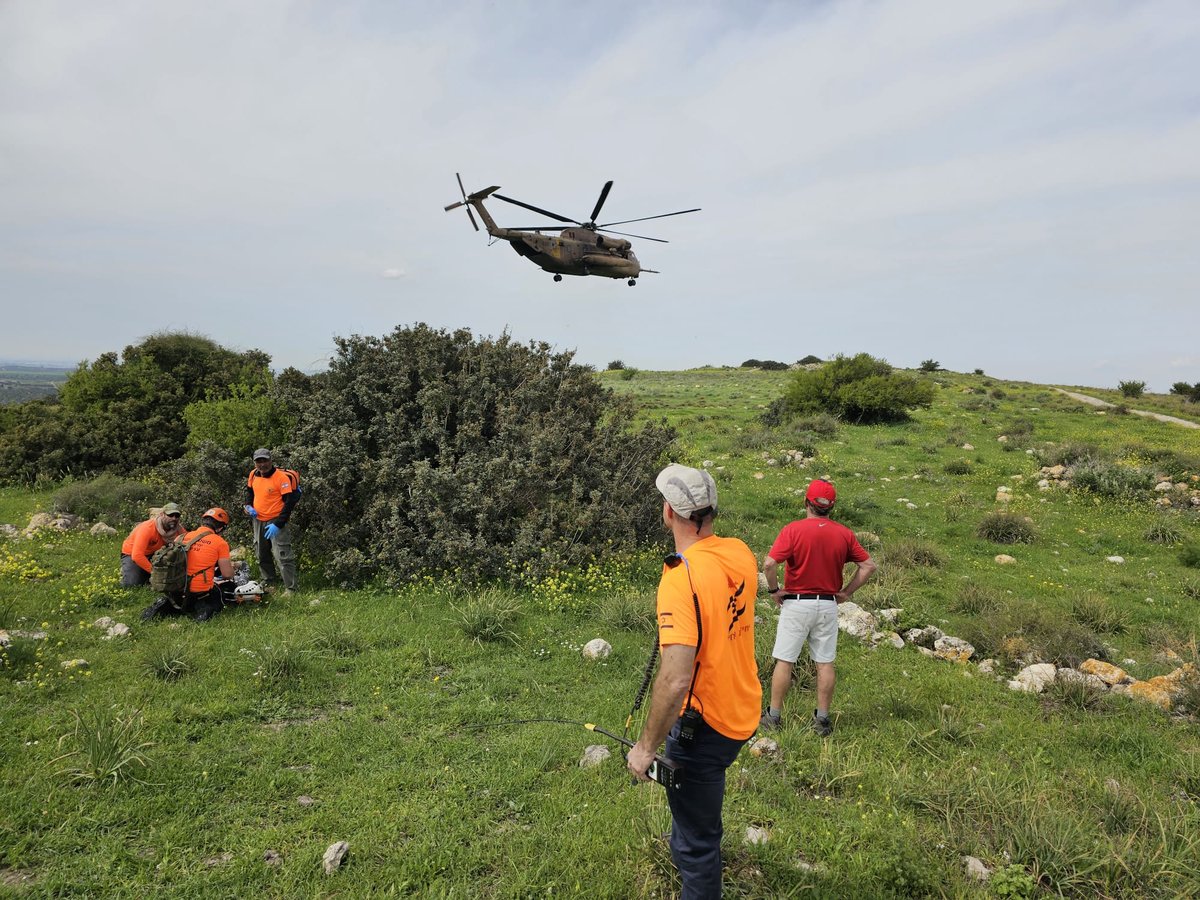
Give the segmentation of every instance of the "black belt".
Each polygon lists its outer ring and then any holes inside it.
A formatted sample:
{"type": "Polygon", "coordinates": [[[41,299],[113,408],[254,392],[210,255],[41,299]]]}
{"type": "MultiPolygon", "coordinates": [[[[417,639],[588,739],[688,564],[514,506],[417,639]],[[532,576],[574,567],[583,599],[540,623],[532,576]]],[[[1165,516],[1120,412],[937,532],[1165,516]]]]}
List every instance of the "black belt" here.
{"type": "Polygon", "coordinates": [[[781,600],[795,599],[800,600],[836,600],[835,594],[783,594],[781,600]]]}

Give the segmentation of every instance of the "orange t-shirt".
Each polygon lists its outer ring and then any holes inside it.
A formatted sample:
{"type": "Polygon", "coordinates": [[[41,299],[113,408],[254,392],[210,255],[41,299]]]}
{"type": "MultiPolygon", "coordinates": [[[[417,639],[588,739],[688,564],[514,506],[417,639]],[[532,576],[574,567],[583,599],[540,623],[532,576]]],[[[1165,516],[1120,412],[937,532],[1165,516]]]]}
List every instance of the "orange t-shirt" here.
{"type": "Polygon", "coordinates": [[[259,476],[256,470],[251,470],[247,482],[253,493],[253,505],[260,520],[268,521],[276,517],[283,511],[284,505],[283,496],[292,492],[295,488],[289,476],[277,466],[269,476],[259,476]]]}
{"type": "Polygon", "coordinates": [[[674,567],[664,567],[657,595],[660,646],[681,644],[695,646],[701,637],[693,698],[706,723],[723,735],[739,741],[750,737],[758,727],[762,694],[755,657],[754,622],[758,567],[756,558],[743,541],[711,535],[695,543],[683,554],[685,562],[674,567]],[[701,612],[702,635],[698,635],[693,589],[701,612]]]}
{"type": "Polygon", "coordinates": [[[222,559],[228,559],[230,555],[229,545],[222,537],[211,532],[211,529],[201,528],[186,534],[183,539],[185,543],[203,532],[209,532],[206,536],[199,539],[189,548],[187,556],[187,574],[190,578],[188,589],[194,593],[207,592],[213,585],[217,562],[222,559]]]}
{"type": "Polygon", "coordinates": [[[157,526],[157,516],[141,523],[134,528],[122,544],[121,553],[129,555],[140,568],[149,573],[152,568],[150,557],[159,549],[165,545],[166,541],[159,532],[157,526]]]}

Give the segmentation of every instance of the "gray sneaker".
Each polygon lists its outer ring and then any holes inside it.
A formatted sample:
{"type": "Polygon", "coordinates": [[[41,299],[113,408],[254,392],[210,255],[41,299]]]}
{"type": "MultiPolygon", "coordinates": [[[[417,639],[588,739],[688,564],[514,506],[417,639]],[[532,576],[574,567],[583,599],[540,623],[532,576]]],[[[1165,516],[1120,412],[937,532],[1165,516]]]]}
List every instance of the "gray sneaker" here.
{"type": "Polygon", "coordinates": [[[760,719],[760,729],[766,731],[773,731],[781,728],[781,716],[771,716],[768,712],[764,712],[760,719]]]}
{"type": "Polygon", "coordinates": [[[812,726],[815,732],[822,738],[830,736],[833,733],[834,727],[828,716],[820,716],[814,711],[812,722],[812,726]]]}

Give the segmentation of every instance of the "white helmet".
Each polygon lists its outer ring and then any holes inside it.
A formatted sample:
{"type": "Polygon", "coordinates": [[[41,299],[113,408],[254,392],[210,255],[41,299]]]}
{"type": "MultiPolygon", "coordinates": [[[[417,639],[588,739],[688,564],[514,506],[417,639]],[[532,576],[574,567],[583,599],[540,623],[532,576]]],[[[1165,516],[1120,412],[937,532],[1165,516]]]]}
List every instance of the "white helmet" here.
{"type": "Polygon", "coordinates": [[[237,587],[234,592],[234,599],[236,603],[241,603],[252,602],[256,603],[261,602],[264,592],[263,588],[255,581],[249,581],[244,584],[237,587]]]}

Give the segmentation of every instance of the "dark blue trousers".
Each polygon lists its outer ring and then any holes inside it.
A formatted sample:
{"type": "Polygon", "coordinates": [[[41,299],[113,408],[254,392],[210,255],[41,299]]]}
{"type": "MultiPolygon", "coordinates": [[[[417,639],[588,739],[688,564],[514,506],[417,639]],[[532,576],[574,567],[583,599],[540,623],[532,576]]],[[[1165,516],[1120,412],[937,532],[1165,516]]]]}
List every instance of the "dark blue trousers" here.
{"type": "Polygon", "coordinates": [[[704,723],[700,724],[690,745],[682,745],[678,739],[680,725],[678,721],[669,733],[666,743],[666,756],[683,767],[683,787],[666,791],[672,816],[670,846],[673,860],[680,874],[682,882],[681,900],[705,900],[722,897],[722,864],[720,847],[723,833],[722,810],[727,769],[733,762],[745,741],[725,737],[704,723]]]}

